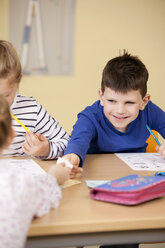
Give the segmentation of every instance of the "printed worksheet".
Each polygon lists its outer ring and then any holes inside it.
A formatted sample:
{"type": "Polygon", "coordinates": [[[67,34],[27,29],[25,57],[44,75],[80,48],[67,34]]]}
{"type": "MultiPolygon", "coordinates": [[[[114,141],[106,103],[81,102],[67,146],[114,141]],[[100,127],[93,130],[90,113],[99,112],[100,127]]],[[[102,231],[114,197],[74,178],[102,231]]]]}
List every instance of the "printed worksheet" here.
{"type": "Polygon", "coordinates": [[[0,159],[0,171],[6,170],[10,170],[11,167],[19,170],[19,169],[29,172],[33,175],[36,175],[46,173],[34,160],[30,159],[0,159]]]}
{"type": "Polygon", "coordinates": [[[119,157],[122,160],[130,167],[134,170],[140,170],[157,171],[165,171],[165,159],[161,157],[159,153],[116,153],[115,155],[119,157]]]}

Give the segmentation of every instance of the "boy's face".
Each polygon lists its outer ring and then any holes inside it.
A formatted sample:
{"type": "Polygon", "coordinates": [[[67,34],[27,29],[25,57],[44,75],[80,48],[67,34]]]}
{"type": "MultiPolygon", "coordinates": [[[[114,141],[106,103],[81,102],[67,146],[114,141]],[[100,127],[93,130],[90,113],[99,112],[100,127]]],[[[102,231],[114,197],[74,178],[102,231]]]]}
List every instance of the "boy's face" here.
{"type": "Polygon", "coordinates": [[[139,90],[132,90],[126,93],[115,92],[115,91],[107,87],[106,87],[104,92],[103,94],[101,90],[99,90],[100,102],[103,107],[104,111],[104,113],[107,118],[116,130],[123,132],[126,132],[130,123],[136,119],[139,113],[139,110],[143,110],[147,104],[150,98],[151,97],[147,94],[142,100],[142,97],[139,90]]]}
{"type": "Polygon", "coordinates": [[[14,100],[14,98],[17,92],[18,87],[18,83],[13,82],[9,82],[11,81],[7,78],[0,78],[0,94],[4,96],[6,99],[9,105],[10,106],[11,106],[14,100]]]}

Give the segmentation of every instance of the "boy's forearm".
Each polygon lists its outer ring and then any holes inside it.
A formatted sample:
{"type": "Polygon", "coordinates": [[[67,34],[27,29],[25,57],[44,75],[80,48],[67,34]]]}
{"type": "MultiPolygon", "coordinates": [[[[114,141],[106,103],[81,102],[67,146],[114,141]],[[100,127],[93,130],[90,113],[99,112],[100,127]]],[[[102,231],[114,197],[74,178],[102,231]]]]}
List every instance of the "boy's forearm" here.
{"type": "Polygon", "coordinates": [[[68,144],[64,153],[64,155],[73,153],[78,155],[80,159],[80,166],[82,166],[85,159],[86,154],[89,148],[91,140],[95,137],[95,128],[92,124],[91,122],[86,116],[82,115],[81,117],[80,115],[74,127],[71,138],[68,144]]]}
{"type": "Polygon", "coordinates": [[[39,123],[35,131],[36,133],[39,132],[47,138],[49,142],[50,150],[50,151],[47,157],[44,158],[47,159],[55,159],[61,156],[63,156],[64,152],[69,140],[69,136],[67,133],[61,126],[56,119],[52,118],[45,109],[41,106],[40,105],[39,111],[41,108],[41,112],[40,110],[38,115],[38,121],[39,123]],[[41,123],[39,120],[42,119],[41,123]],[[45,122],[47,122],[46,126],[45,123],[45,122]],[[42,117],[45,116],[44,118],[42,117]]]}
{"type": "Polygon", "coordinates": [[[52,141],[49,141],[49,154],[44,158],[49,159],[57,159],[57,158],[62,156],[64,155],[64,151],[67,144],[66,142],[66,144],[58,142],[58,144],[52,141]]]}

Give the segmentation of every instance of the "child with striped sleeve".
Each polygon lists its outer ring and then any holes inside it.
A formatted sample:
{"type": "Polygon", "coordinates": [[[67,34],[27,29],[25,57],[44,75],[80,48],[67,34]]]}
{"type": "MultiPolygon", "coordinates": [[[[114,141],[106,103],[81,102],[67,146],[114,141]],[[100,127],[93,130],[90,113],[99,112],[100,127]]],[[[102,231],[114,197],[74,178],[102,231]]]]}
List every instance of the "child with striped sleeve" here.
{"type": "Polygon", "coordinates": [[[35,98],[29,97],[24,96],[17,93],[20,81],[22,76],[22,72],[20,60],[15,49],[11,43],[7,41],[0,40],[0,93],[5,97],[9,104],[11,113],[27,127],[31,131],[27,132],[17,121],[13,119],[12,122],[12,126],[15,131],[16,135],[12,143],[9,148],[3,151],[3,154],[14,156],[31,156],[38,157],[42,159],[55,159],[63,155],[65,149],[69,140],[69,136],[66,132],[60,125],[56,119],[52,118],[44,108],[37,102],[35,98]]]}

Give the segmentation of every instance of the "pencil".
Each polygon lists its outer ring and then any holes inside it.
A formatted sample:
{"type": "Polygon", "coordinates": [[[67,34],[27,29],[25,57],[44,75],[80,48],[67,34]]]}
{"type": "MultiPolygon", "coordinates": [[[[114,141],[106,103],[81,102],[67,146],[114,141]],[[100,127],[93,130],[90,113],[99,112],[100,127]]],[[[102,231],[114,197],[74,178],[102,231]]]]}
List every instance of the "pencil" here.
{"type": "Polygon", "coordinates": [[[18,119],[11,113],[10,113],[13,118],[24,128],[28,133],[29,131],[29,129],[18,119]]]}
{"type": "Polygon", "coordinates": [[[155,140],[159,146],[161,146],[160,142],[158,140],[148,125],[146,123],[146,127],[155,140]]]}

